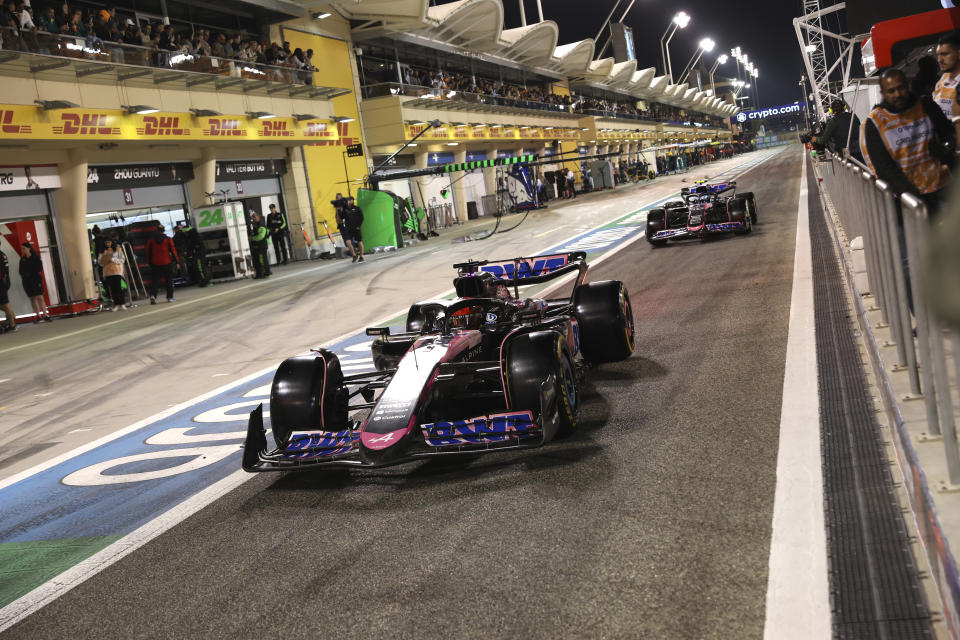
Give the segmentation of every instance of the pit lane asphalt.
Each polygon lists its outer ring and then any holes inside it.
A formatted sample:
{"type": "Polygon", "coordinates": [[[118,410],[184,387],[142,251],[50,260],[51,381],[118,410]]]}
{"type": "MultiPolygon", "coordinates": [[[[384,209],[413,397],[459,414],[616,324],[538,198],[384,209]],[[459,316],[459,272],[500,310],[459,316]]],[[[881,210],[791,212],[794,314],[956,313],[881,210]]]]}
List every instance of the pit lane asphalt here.
{"type": "MultiPolygon", "coordinates": [[[[718,638],[761,637],[801,155],[792,148],[739,179],[739,189],[757,192],[761,223],[750,236],[678,243],[654,250],[641,240],[591,270],[588,279],[622,278],[634,302],[638,350],[630,360],[592,370],[585,393],[580,434],[539,451],[481,457],[465,465],[428,463],[377,471],[259,476],[5,632],[4,638],[103,637],[411,637],[585,637],[718,638]]],[[[223,329],[222,355],[261,367],[277,355],[257,343],[257,326],[287,334],[294,347],[308,340],[297,323],[331,305],[329,294],[314,295],[331,283],[294,280],[289,287],[251,289],[245,309],[233,293],[196,310],[184,305],[185,323],[202,321],[210,311],[238,316],[223,329]]],[[[393,258],[408,263],[405,279],[396,275],[364,278],[363,286],[388,292],[413,279],[427,280],[442,262],[449,282],[449,252],[421,251],[415,256],[393,258]]],[[[162,367],[162,340],[174,340],[179,327],[158,323],[152,333],[146,318],[126,340],[146,340],[147,366],[162,367]]],[[[339,306],[337,320],[360,326],[384,313],[360,304],[339,306]]],[[[514,253],[506,244],[474,250],[475,242],[459,254],[514,253]]],[[[613,193],[605,202],[630,212],[629,195],[613,193]]],[[[201,376],[229,365],[195,362],[201,376]]],[[[533,226],[520,241],[528,244],[539,229],[533,226]]]]}

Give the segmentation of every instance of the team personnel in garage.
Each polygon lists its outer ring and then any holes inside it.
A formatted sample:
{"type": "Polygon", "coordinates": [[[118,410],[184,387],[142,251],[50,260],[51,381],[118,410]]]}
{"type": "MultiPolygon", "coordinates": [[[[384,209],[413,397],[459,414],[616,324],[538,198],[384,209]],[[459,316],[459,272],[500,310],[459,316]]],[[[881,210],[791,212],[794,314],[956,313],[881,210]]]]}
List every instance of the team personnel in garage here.
{"type": "Polygon", "coordinates": [[[16,331],[17,329],[16,317],[9,302],[9,290],[11,282],[8,259],[4,253],[0,250],[0,311],[4,312],[6,316],[6,322],[0,325],[0,333],[16,331]]]}
{"type": "Polygon", "coordinates": [[[276,204],[269,204],[270,211],[267,217],[267,222],[277,261],[284,265],[288,264],[287,237],[288,227],[285,215],[277,209],[276,204]]]}
{"type": "Polygon", "coordinates": [[[173,278],[176,264],[180,261],[172,239],[163,233],[164,229],[163,225],[158,225],[156,234],[147,241],[146,246],[147,261],[150,266],[151,277],[150,288],[150,296],[151,304],[156,304],[156,297],[159,290],[160,281],[164,281],[168,303],[175,302],[173,278]]]}
{"type": "Polygon", "coordinates": [[[364,218],[361,208],[356,206],[354,198],[351,196],[347,198],[347,204],[343,212],[343,227],[341,227],[341,233],[348,248],[353,258],[352,262],[364,262],[363,254],[364,250],[362,238],[361,228],[364,218]]]}
{"type": "Polygon", "coordinates": [[[263,279],[271,275],[268,257],[267,256],[267,247],[269,235],[267,226],[263,224],[263,220],[259,213],[253,211],[250,215],[250,228],[248,232],[255,272],[254,279],[263,279]]]}
{"type": "Polygon", "coordinates": [[[960,137],[960,102],[958,102],[958,85],[960,85],[960,34],[954,32],[940,38],[937,49],[937,62],[942,75],[938,81],[932,96],[947,118],[954,122],[955,127],[958,137],[960,137]]]}
{"type": "Polygon", "coordinates": [[[897,69],[889,69],[881,75],[881,93],[884,100],[872,110],[862,127],[860,143],[865,162],[876,177],[884,181],[898,193],[910,193],[922,199],[927,205],[932,217],[938,211],[943,201],[951,173],[945,163],[952,161],[956,141],[954,127],[929,96],[916,97],[910,90],[905,74],[897,69]]]}

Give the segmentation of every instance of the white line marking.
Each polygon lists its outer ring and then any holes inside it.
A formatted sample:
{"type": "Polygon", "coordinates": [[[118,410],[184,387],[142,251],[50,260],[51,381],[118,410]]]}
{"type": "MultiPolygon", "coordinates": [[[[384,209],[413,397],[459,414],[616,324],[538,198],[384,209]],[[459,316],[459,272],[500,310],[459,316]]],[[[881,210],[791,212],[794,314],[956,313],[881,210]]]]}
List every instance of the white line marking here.
{"type": "Polygon", "coordinates": [[[239,470],[198,493],[82,562],[62,573],[0,610],[0,632],[4,631],[26,617],[126,556],[250,479],[252,474],[239,470]]]}
{"type": "Polygon", "coordinates": [[[831,611],[828,594],[826,538],[823,508],[823,493],[820,442],[819,401],[816,353],[811,249],[809,233],[808,193],[806,175],[806,157],[804,153],[799,199],[793,284],[784,378],[777,471],[769,565],[764,636],[766,640],[815,640],[831,638],[831,611]]]}
{"type": "Polygon", "coordinates": [[[12,379],[8,378],[2,378],[1,380],[0,378],[0,383],[4,383],[9,381],[12,379]]]}
{"type": "Polygon", "coordinates": [[[68,434],[78,433],[83,432],[87,432],[93,430],[90,428],[79,428],[81,429],[76,429],[69,431],[68,430],[68,434]]]}
{"type": "Polygon", "coordinates": [[[231,374],[227,373],[216,373],[218,374],[213,374],[212,377],[221,377],[228,376],[231,374]]]}
{"type": "MultiPolygon", "coordinates": [[[[194,513],[250,480],[255,476],[242,470],[236,472],[194,495],[86,560],[52,579],[15,601],[0,609],[0,633],[15,624],[174,526],[194,513]]],[[[198,403],[239,386],[275,369],[277,365],[273,365],[160,412],[120,430],[35,466],[0,482],[0,490],[139,429],[198,403]]],[[[625,243],[593,260],[592,264],[596,265],[642,237],[638,235],[633,241],[625,243]]],[[[368,326],[379,326],[408,311],[404,309],[386,315],[368,326]]],[[[362,329],[348,332],[327,341],[325,345],[332,345],[356,335],[362,329]]],[[[771,154],[745,168],[745,173],[777,154],[771,154]]],[[[583,233],[579,231],[565,240],[550,246],[562,246],[583,233]]],[[[623,216],[619,214],[593,228],[598,229],[623,216]]],[[[452,288],[431,298],[441,298],[451,293],[452,288]]],[[[663,198],[657,198],[640,207],[645,207],[663,198]]],[[[547,290],[562,286],[560,281],[547,290]]],[[[253,390],[261,394],[265,386],[253,390]]],[[[73,334],[93,330],[89,327],[73,334]]]]}

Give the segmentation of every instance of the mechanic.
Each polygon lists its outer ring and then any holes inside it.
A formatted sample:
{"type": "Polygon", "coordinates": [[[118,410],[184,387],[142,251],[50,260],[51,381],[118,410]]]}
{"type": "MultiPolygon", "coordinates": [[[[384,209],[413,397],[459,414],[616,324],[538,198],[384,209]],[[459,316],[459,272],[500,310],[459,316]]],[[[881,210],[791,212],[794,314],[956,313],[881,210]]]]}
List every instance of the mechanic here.
{"type": "Polygon", "coordinates": [[[946,117],[954,123],[956,135],[960,138],[960,97],[957,90],[960,83],[960,34],[954,32],[940,37],[937,49],[937,62],[942,75],[937,82],[933,94],[934,99],[940,107],[946,117]]]}
{"type": "Polygon", "coordinates": [[[361,227],[364,220],[363,211],[356,205],[353,197],[349,196],[342,216],[344,227],[341,227],[341,234],[350,252],[354,262],[364,262],[363,252],[364,250],[362,239],[361,227]]]}
{"type": "MultiPolygon", "coordinates": [[[[206,263],[205,245],[198,231],[188,223],[186,226],[181,227],[180,234],[182,249],[177,249],[183,252],[188,274],[192,282],[203,288],[210,284],[206,263]]],[[[175,246],[177,237],[175,234],[175,246]]]]}
{"type": "Polygon", "coordinates": [[[846,102],[840,98],[831,102],[830,111],[833,115],[816,141],[818,145],[827,147],[836,154],[843,156],[843,150],[846,149],[853,158],[863,164],[863,159],[857,139],[861,127],[861,123],[858,117],[848,111],[846,102]],[[848,146],[848,140],[854,144],[848,146]],[[854,127],[851,130],[851,119],[854,127]]]}
{"type": "Polygon", "coordinates": [[[950,175],[949,168],[943,163],[952,162],[956,140],[954,128],[931,98],[924,96],[919,98],[911,93],[905,74],[900,69],[889,69],[882,74],[880,82],[883,101],[872,110],[861,128],[860,146],[866,163],[873,174],[888,184],[897,193],[912,193],[927,204],[932,219],[943,202],[950,175]]]}
{"type": "Polygon", "coordinates": [[[6,322],[0,325],[0,333],[12,332],[17,331],[17,325],[16,318],[9,301],[9,290],[11,285],[11,281],[9,267],[9,263],[6,255],[0,250],[0,311],[4,312],[6,316],[6,322]]]}
{"type": "Polygon", "coordinates": [[[250,244],[255,273],[254,279],[261,279],[270,277],[271,273],[267,252],[268,236],[268,228],[264,225],[260,214],[255,211],[251,211],[250,216],[250,227],[248,233],[250,240],[250,244]]]}
{"type": "Polygon", "coordinates": [[[267,217],[267,226],[270,231],[270,235],[273,245],[276,259],[284,265],[288,265],[287,234],[288,227],[285,215],[277,209],[276,204],[269,204],[270,211],[267,217]]]}
{"type": "Polygon", "coordinates": [[[164,228],[162,224],[157,226],[156,234],[147,240],[145,251],[151,274],[150,289],[150,296],[151,304],[156,304],[156,296],[159,289],[159,284],[162,279],[165,284],[168,304],[174,302],[174,289],[173,278],[175,267],[180,260],[171,238],[167,237],[164,233],[164,228]]]}

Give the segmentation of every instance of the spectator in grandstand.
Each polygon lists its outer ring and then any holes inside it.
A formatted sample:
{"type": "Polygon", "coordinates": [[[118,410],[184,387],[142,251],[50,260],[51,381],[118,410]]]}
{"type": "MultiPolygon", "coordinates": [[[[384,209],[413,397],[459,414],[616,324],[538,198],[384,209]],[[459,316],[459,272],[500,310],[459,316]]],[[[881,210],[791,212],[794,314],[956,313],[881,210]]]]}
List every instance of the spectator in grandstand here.
{"type": "Polygon", "coordinates": [[[872,110],[861,128],[860,146],[865,162],[876,177],[883,180],[898,193],[911,193],[925,201],[933,218],[940,207],[949,181],[949,170],[945,163],[951,161],[956,142],[954,128],[931,98],[927,96],[917,97],[910,91],[905,73],[898,69],[888,69],[881,76],[880,84],[883,101],[872,110]]]}
{"type": "Polygon", "coordinates": [[[21,29],[36,31],[37,27],[33,19],[32,7],[22,0],[21,0],[16,4],[16,9],[19,17],[21,29]]]}
{"type": "Polygon", "coordinates": [[[145,23],[140,31],[140,45],[146,47],[151,47],[153,38],[153,27],[151,23],[145,23]]]}
{"type": "Polygon", "coordinates": [[[73,12],[67,2],[61,2],[55,12],[55,19],[62,29],[62,26],[70,22],[72,18],[73,12]]]}
{"type": "MultiPolygon", "coordinates": [[[[0,34],[0,46],[3,46],[3,38],[6,37],[11,41],[18,40],[20,36],[20,23],[18,15],[16,13],[16,3],[12,0],[8,0],[0,11],[0,26],[5,28],[0,34]]],[[[16,48],[16,46],[12,46],[8,43],[7,48],[16,48]]]]}
{"type": "Polygon", "coordinates": [[[215,57],[222,58],[226,57],[226,35],[220,32],[213,41],[211,48],[211,55],[215,57]]]}
{"type": "Polygon", "coordinates": [[[131,18],[126,20],[125,29],[121,38],[123,43],[136,46],[141,45],[141,35],[139,30],[131,18]]]}
{"type": "Polygon", "coordinates": [[[37,22],[37,26],[39,30],[49,33],[57,33],[60,31],[60,27],[56,19],[56,11],[55,7],[51,5],[44,10],[37,22]]]}
{"type": "Polygon", "coordinates": [[[84,27],[82,17],[82,10],[73,11],[69,19],[60,26],[60,33],[70,36],[79,37],[84,37],[87,35],[83,31],[84,27]]]}

